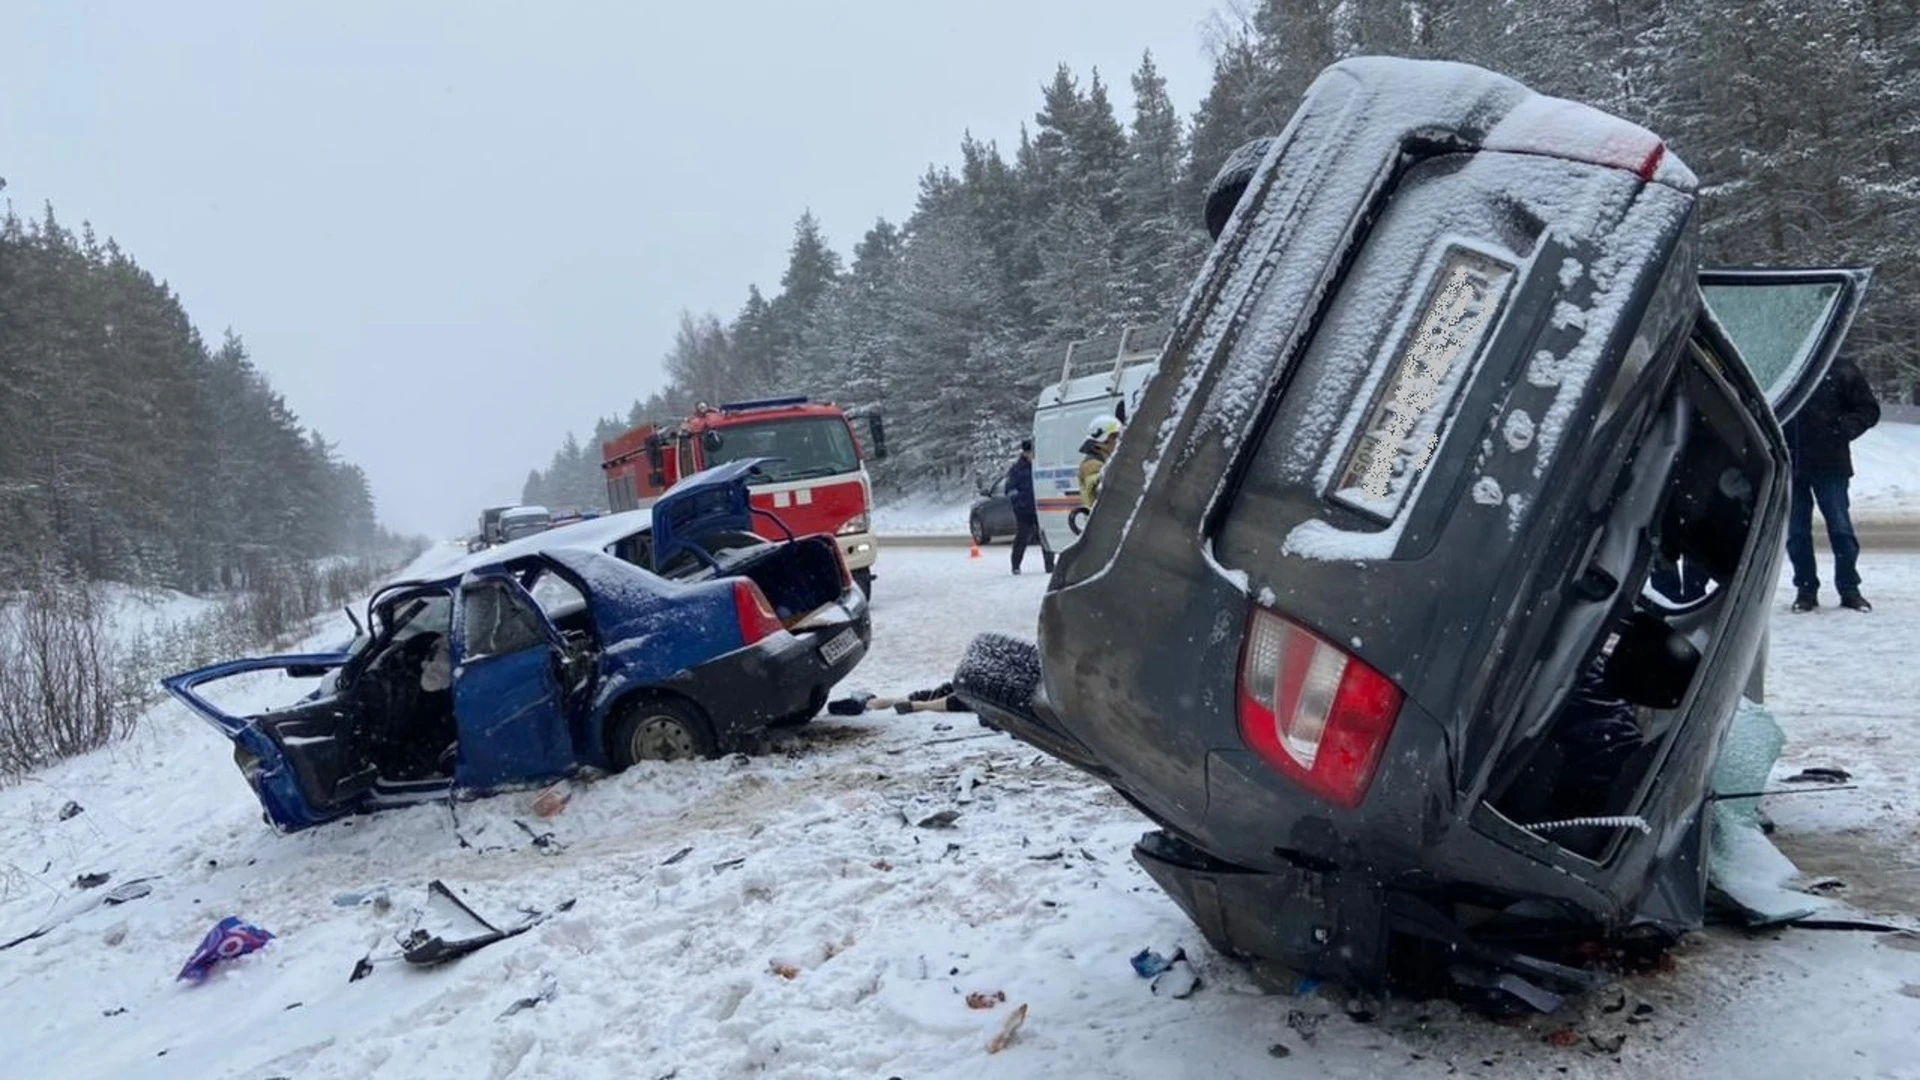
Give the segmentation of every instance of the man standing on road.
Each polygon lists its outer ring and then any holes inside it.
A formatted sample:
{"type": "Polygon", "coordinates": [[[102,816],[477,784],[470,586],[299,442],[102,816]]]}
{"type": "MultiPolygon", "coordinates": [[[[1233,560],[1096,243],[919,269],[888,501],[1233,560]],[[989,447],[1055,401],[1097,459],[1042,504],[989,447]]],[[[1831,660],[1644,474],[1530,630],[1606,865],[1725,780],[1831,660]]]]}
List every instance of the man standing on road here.
{"type": "Polygon", "coordinates": [[[1859,546],[1850,517],[1848,488],[1853,472],[1849,444],[1878,422],[1881,410],[1862,372],[1849,358],[1839,356],[1805,405],[1783,426],[1792,462],[1791,500],[1786,544],[1797,592],[1791,610],[1804,613],[1818,607],[1819,578],[1812,543],[1812,513],[1816,502],[1826,525],[1834,560],[1834,581],[1842,607],[1862,612],[1873,610],[1861,593],[1857,562],[1859,546]]]}
{"type": "Polygon", "coordinates": [[[1045,570],[1050,574],[1054,567],[1054,555],[1047,548],[1039,527],[1032,475],[1033,445],[1031,438],[1021,441],[1020,454],[1009,470],[1003,487],[1016,520],[1016,531],[1011,554],[1011,568],[1014,575],[1020,574],[1028,544],[1037,542],[1040,546],[1045,570]]]}

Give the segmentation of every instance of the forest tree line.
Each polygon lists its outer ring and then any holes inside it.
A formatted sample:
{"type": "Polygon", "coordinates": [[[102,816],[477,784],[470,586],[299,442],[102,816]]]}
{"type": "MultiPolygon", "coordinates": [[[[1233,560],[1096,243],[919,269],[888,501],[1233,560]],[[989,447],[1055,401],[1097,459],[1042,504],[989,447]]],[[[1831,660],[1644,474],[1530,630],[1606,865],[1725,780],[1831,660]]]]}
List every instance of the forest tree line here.
{"type": "Polygon", "coordinates": [[[1772,265],[1875,264],[1876,279],[1849,346],[1885,399],[1915,401],[1920,288],[1920,4],[1903,0],[1532,0],[1522,5],[1453,0],[1256,0],[1217,17],[1209,38],[1215,65],[1210,90],[1190,117],[1176,110],[1149,52],[1129,80],[1135,106],[1123,123],[1103,75],[1059,69],[1012,149],[963,136],[957,165],[933,165],[920,179],[915,211],[901,224],[878,220],[845,260],[828,245],[811,213],[799,218],[780,288],[770,299],[755,285],[732,318],[685,312],[664,362],[667,386],[619,415],[600,418],[584,445],[571,433],[546,467],[529,472],[522,497],[551,506],[605,507],[598,444],[637,422],[681,416],[693,403],[795,391],[885,412],[895,457],[875,471],[884,489],[956,493],[1001,468],[1029,424],[1038,388],[1057,375],[1068,341],[1166,317],[1179,304],[1207,249],[1200,210],[1206,183],[1234,147],[1283,128],[1309,83],[1327,65],[1350,55],[1383,54],[1469,61],[1513,76],[1541,91],[1588,102],[1656,130],[1703,181],[1702,234],[1709,263],[1772,265]]]}
{"type": "Polygon", "coordinates": [[[306,428],[251,361],[242,340],[230,332],[210,346],[191,323],[177,296],[111,241],[64,227],[49,206],[36,221],[0,215],[0,494],[0,570],[10,582],[40,571],[201,592],[242,586],[266,569],[329,555],[365,555],[393,550],[397,541],[379,528],[366,476],[316,431],[306,428]]]}

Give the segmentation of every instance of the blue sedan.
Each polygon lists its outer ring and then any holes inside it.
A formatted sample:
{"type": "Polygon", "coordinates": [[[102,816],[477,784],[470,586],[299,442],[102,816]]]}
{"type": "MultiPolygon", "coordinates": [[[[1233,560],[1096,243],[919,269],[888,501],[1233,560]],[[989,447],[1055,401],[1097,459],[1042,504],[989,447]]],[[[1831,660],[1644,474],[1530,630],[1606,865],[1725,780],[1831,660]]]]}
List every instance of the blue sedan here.
{"type": "Polygon", "coordinates": [[[688,477],[646,509],[571,525],[472,555],[427,579],[390,583],[369,600],[367,630],[344,651],[231,661],[167,678],[165,688],[234,741],[236,761],[273,826],[288,833],[340,817],[455,794],[473,796],[563,776],[584,767],[613,772],[640,760],[713,756],[755,731],[810,719],[867,651],[871,632],[865,597],[853,583],[831,536],[793,537],[769,543],[751,534],[746,479],[760,463],[749,459],[688,477]],[[320,689],[294,705],[247,716],[230,715],[203,697],[203,685],[260,670],[325,679],[320,689]]]}

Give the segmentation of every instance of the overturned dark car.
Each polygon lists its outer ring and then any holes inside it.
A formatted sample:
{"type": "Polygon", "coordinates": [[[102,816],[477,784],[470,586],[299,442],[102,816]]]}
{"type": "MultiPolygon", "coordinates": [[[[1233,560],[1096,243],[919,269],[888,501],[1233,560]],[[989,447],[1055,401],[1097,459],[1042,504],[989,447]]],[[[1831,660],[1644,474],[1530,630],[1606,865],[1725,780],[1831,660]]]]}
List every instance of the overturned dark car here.
{"type": "Polygon", "coordinates": [[[1043,604],[1037,646],[993,636],[976,640],[955,681],[990,723],[1106,781],[1161,827],[1138,842],[1135,857],[1221,951],[1360,986],[1508,992],[1541,1008],[1594,982],[1573,960],[1575,942],[1666,939],[1702,924],[1707,888],[1707,801],[1716,753],[1759,661],[1781,556],[1788,462],[1779,426],[1822,376],[1864,295],[1866,270],[1702,270],[1694,176],[1647,130],[1468,65],[1363,58],[1324,71],[1284,132],[1223,170],[1212,199],[1218,240],[1114,459],[1083,537],[1061,556],[1043,604]],[[1672,587],[1679,566],[1704,590],[1672,587]]]}

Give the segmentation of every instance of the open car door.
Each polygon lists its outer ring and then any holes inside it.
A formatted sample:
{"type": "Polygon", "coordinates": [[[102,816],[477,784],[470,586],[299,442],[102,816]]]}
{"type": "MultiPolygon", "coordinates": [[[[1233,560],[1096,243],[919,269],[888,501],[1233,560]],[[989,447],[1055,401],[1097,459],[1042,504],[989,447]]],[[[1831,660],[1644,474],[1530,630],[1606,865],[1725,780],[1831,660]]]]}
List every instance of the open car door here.
{"type": "Polygon", "coordinates": [[[458,752],[455,780],[460,787],[482,789],[552,777],[564,772],[575,762],[560,671],[564,650],[561,636],[528,593],[506,570],[498,569],[470,576],[461,586],[456,616],[453,690],[458,752]]]}
{"type": "Polygon", "coordinates": [[[162,683],[171,694],[235,742],[235,759],[260,801],[270,823],[282,831],[296,831],[351,812],[379,778],[357,743],[353,705],[332,694],[323,694],[288,707],[245,716],[231,714],[208,700],[200,690],[205,685],[245,674],[279,671],[297,678],[325,675],[351,659],[343,653],[289,655],[232,661],[169,677],[162,683]]]}
{"type": "Polygon", "coordinates": [[[1739,352],[1780,422],[1784,424],[1804,405],[1838,353],[1865,296],[1872,273],[1870,267],[1797,269],[1721,268],[1701,270],[1698,280],[1709,311],[1739,352]]]}

